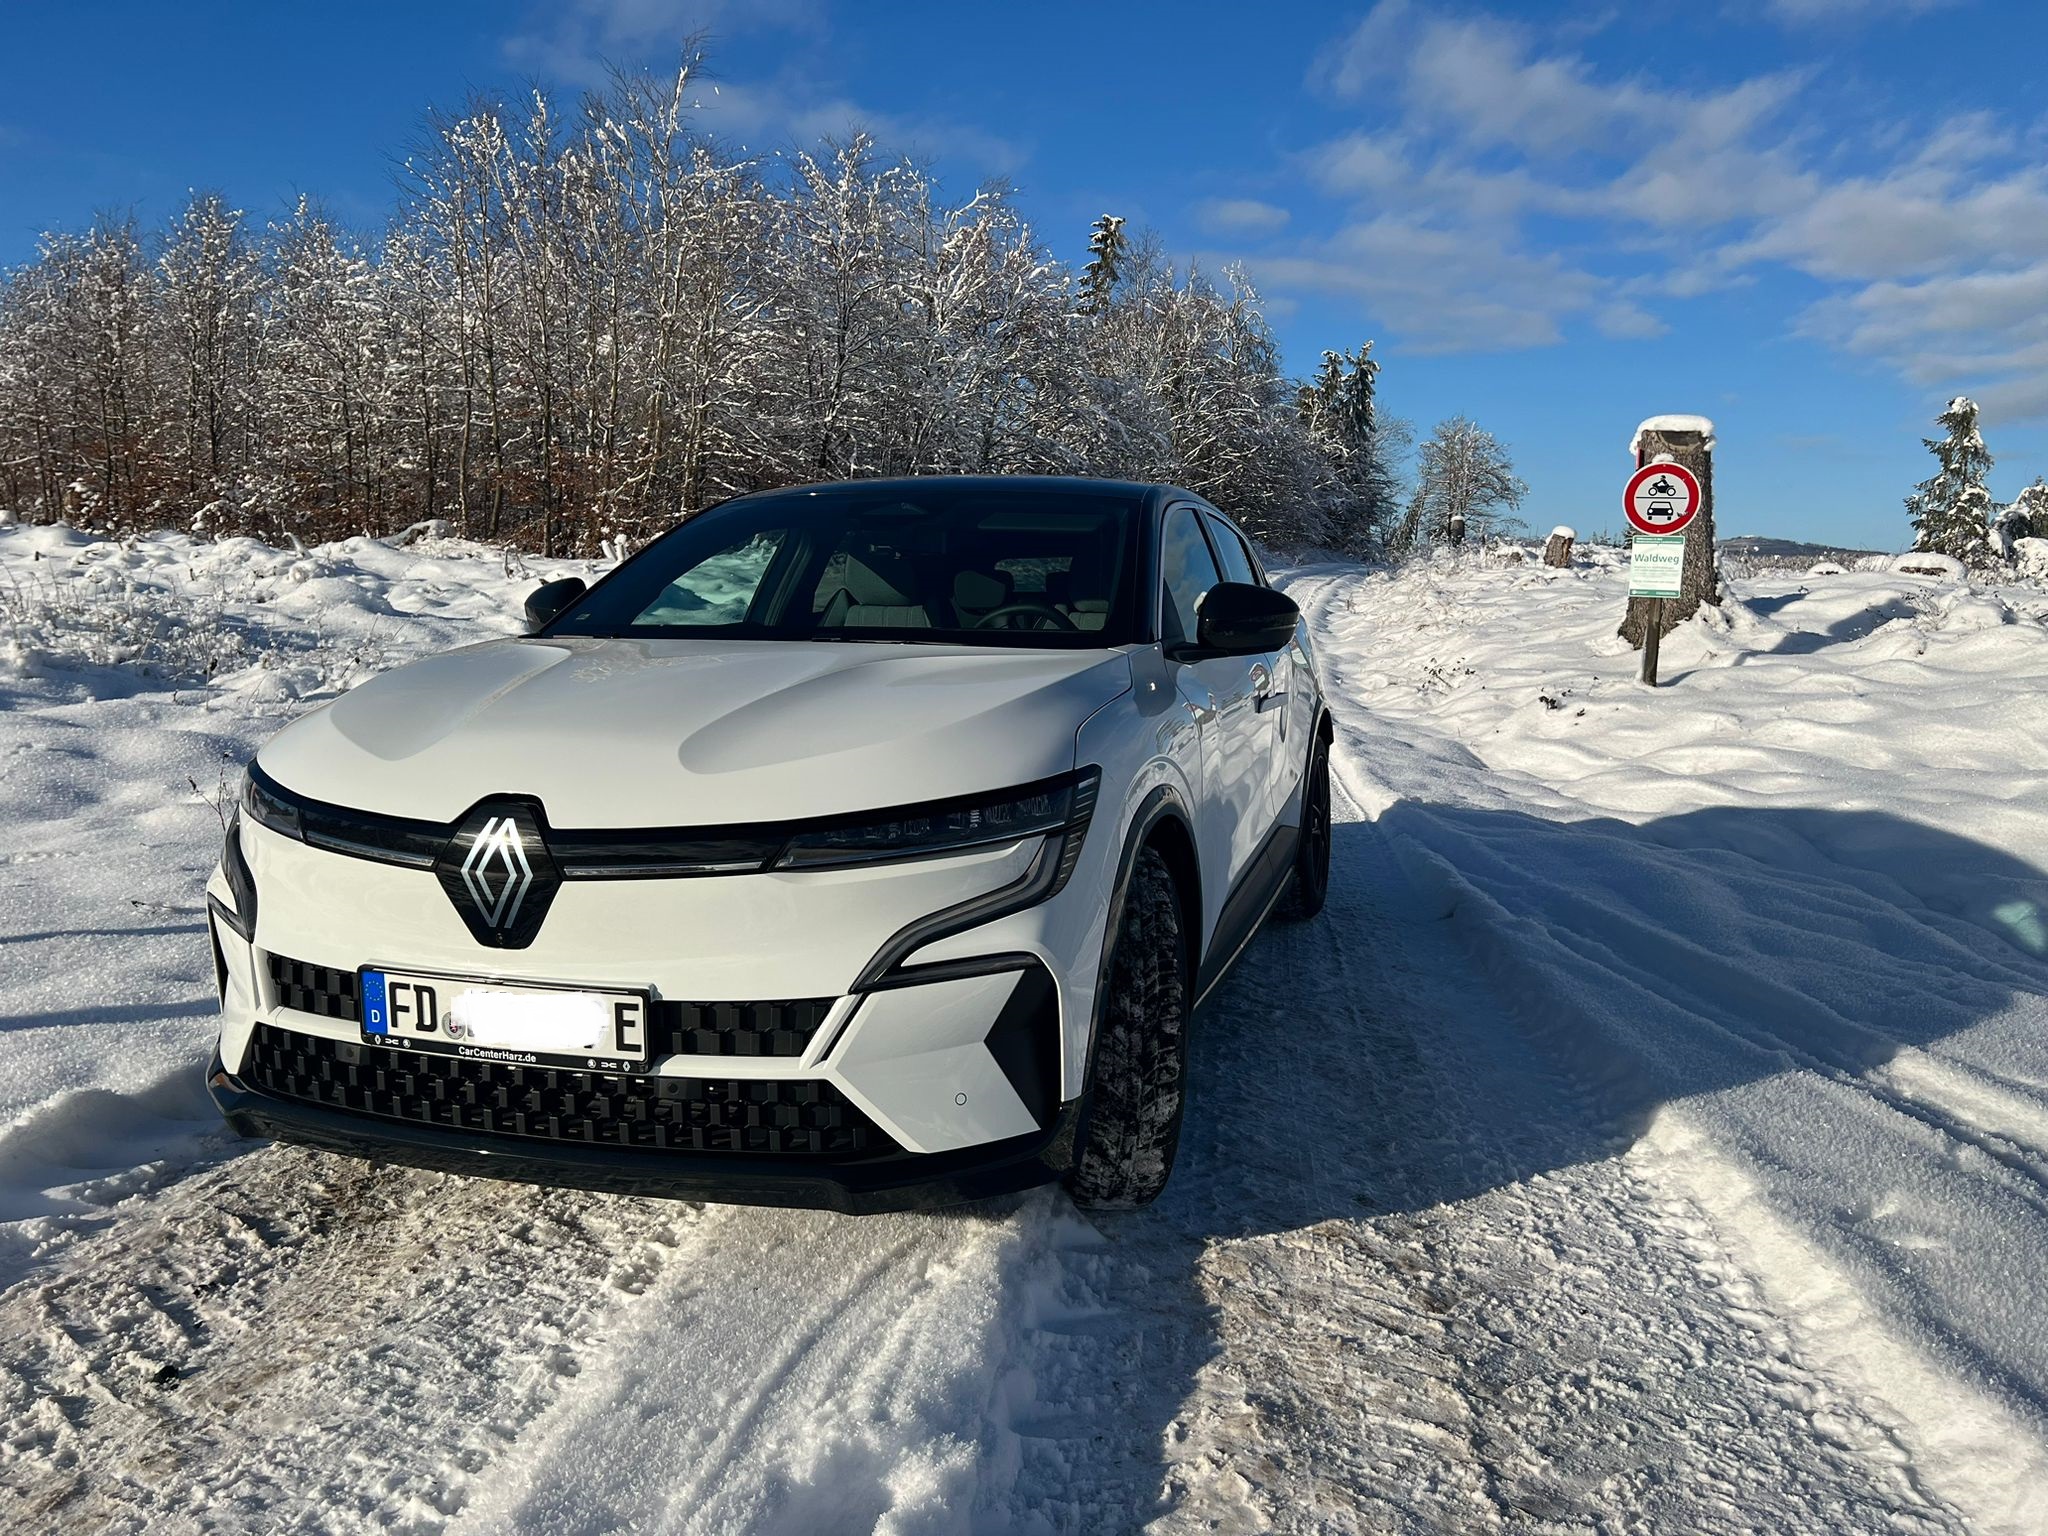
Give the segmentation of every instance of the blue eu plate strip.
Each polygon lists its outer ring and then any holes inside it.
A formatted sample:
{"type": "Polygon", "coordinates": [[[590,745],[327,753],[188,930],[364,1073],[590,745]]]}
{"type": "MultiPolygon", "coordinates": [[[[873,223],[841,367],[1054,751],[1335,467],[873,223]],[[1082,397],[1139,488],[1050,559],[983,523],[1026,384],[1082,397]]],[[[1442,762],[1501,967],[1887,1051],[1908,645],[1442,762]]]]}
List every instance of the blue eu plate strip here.
{"type": "Polygon", "coordinates": [[[367,970],[361,973],[361,1007],[362,1027],[365,1033],[388,1034],[388,1017],[385,973],[367,970]]]}

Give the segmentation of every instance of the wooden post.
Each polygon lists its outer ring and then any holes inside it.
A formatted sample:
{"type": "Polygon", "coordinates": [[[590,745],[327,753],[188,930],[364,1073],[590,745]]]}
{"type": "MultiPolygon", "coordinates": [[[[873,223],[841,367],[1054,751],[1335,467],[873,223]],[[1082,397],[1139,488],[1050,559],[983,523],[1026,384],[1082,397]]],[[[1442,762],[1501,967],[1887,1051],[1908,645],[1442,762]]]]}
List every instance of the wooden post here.
{"type": "Polygon", "coordinates": [[[1676,600],[1632,598],[1618,633],[1634,647],[1644,648],[1653,621],[1661,637],[1692,616],[1702,602],[1719,606],[1720,598],[1715,553],[1715,512],[1712,470],[1714,439],[1712,424],[1702,417],[1661,416],[1648,419],[1638,430],[1634,444],[1637,467],[1659,460],[1674,462],[1693,472],[1702,489],[1702,508],[1686,528],[1685,562],[1680,595],[1676,600]]]}
{"type": "Polygon", "coordinates": [[[1666,599],[1653,597],[1633,600],[1648,605],[1648,617],[1646,621],[1642,646],[1642,663],[1640,679],[1644,684],[1654,687],[1658,681],[1658,664],[1660,641],[1664,626],[1662,622],[1666,599]]]}

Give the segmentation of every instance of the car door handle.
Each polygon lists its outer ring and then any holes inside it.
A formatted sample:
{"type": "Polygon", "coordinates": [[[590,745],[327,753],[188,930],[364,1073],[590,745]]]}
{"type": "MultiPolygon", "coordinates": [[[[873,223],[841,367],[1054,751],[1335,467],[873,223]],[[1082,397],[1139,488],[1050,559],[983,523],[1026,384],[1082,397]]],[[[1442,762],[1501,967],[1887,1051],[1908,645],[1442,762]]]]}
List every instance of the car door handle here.
{"type": "Polygon", "coordinates": [[[1261,692],[1256,696],[1255,710],[1262,713],[1268,710],[1285,704],[1289,696],[1287,690],[1261,692]]]}

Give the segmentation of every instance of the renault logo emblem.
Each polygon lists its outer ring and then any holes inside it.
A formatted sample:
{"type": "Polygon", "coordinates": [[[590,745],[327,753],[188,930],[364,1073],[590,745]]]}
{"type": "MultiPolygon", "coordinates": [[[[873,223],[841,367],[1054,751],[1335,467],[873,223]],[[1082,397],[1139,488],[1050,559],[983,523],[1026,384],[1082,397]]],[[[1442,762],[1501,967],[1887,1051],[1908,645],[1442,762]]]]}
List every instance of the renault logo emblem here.
{"type": "Polygon", "coordinates": [[[485,924],[494,929],[505,928],[514,919],[532,883],[532,871],[517,822],[508,815],[488,820],[460,867],[464,884],[485,924]]]}
{"type": "Polygon", "coordinates": [[[500,801],[479,804],[464,820],[434,866],[442,888],[478,943],[494,948],[525,948],[533,942],[560,883],[560,873],[548,849],[538,808],[524,801],[500,801]]]}

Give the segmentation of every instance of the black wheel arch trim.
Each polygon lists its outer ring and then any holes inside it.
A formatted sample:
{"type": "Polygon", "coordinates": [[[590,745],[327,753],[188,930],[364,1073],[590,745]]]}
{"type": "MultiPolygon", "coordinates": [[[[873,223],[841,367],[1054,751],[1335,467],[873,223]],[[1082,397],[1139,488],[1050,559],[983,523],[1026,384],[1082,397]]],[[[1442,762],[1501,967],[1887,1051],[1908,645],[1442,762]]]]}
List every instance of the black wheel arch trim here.
{"type": "MultiPolygon", "coordinates": [[[[1120,930],[1125,900],[1139,855],[1161,822],[1176,821],[1191,847],[1198,850],[1191,816],[1180,792],[1169,783],[1155,786],[1141,801],[1126,830],[1105,921],[1086,1046],[1087,1069],[1083,1087],[1092,1082],[1094,1053],[1108,996],[1108,984],[1116,935],[1120,930]]],[[[1204,946],[1199,916],[1202,911],[1199,862],[1192,872],[1194,889],[1183,893],[1183,911],[1194,913],[1196,920],[1188,926],[1191,968],[1199,965],[1204,946]]]]}

